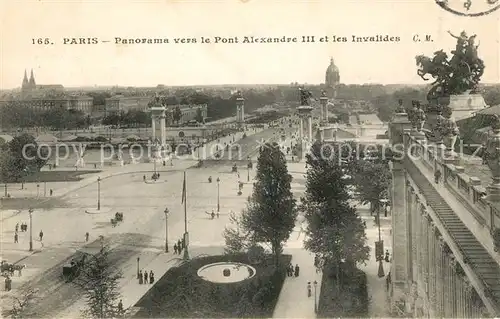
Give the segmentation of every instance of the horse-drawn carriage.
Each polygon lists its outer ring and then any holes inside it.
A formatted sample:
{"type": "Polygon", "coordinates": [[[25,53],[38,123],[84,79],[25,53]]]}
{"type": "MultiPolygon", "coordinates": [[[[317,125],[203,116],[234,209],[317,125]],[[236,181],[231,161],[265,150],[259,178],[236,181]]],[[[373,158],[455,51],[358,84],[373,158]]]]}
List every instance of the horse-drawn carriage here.
{"type": "Polygon", "coordinates": [[[123,221],[123,213],[121,212],[116,212],[114,218],[110,219],[111,223],[113,227],[117,227],[116,226],[118,223],[123,221]]]}
{"type": "Polygon", "coordinates": [[[26,267],[26,265],[16,264],[11,264],[4,260],[2,260],[1,263],[0,267],[1,273],[2,276],[7,277],[13,276],[15,271],[18,271],[18,275],[21,276],[21,273],[22,269],[26,267]]]}

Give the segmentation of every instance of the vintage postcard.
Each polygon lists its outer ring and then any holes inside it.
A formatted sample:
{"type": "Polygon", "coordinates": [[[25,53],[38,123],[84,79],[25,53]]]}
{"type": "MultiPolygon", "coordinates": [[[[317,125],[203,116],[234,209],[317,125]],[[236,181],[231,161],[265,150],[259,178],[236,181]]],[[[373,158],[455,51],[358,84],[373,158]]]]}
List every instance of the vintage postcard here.
{"type": "Polygon", "coordinates": [[[159,0],[4,0],[0,2],[0,202],[1,317],[9,318],[256,318],[421,317],[471,318],[500,317],[500,0],[318,0],[314,1],[230,0],[179,1],[159,0]]]}

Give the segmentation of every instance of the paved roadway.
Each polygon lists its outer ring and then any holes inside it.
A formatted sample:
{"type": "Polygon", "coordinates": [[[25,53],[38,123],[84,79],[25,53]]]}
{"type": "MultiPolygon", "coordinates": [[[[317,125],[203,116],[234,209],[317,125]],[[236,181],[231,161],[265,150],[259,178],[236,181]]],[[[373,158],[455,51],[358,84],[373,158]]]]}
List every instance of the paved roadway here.
{"type": "MultiPolygon", "coordinates": [[[[130,273],[135,273],[136,258],[140,256],[142,265],[153,265],[152,260],[163,253],[165,238],[165,219],[164,210],[167,206],[171,212],[168,218],[169,238],[170,244],[181,237],[184,231],[184,215],[181,203],[182,170],[192,165],[192,161],[182,161],[178,160],[170,171],[161,173],[161,180],[157,183],[143,183],[143,173],[129,174],[106,179],[101,182],[101,211],[97,214],[89,214],[85,211],[95,213],[97,192],[96,185],[92,184],[76,190],[62,197],[54,207],[36,210],[33,215],[33,233],[35,238],[41,229],[44,233],[43,243],[35,239],[35,247],[40,252],[30,255],[26,252],[29,241],[28,233],[20,233],[19,244],[13,244],[13,231],[16,223],[29,222],[28,213],[24,210],[14,217],[2,220],[2,258],[11,262],[25,256],[21,263],[27,265],[22,277],[13,277],[13,291],[2,296],[1,302],[5,309],[10,307],[9,297],[25,289],[32,287],[40,289],[39,298],[36,304],[30,308],[30,315],[36,317],[55,317],[64,314],[75,314],[73,306],[82,301],[82,293],[76,286],[62,282],[61,276],[62,266],[76,250],[84,245],[84,235],[88,230],[92,241],[102,235],[113,247],[112,261],[113,265],[130,273]],[[124,212],[124,221],[115,228],[111,228],[110,221],[116,211],[124,212]]],[[[245,206],[246,198],[251,192],[251,184],[244,185],[242,196],[237,196],[238,186],[238,174],[232,174],[230,165],[222,164],[200,169],[191,169],[187,171],[187,193],[188,225],[190,232],[190,246],[193,254],[208,253],[215,249],[219,254],[224,243],[221,234],[228,223],[230,211],[238,212],[245,206]],[[220,198],[221,213],[219,219],[211,220],[207,213],[217,209],[217,187],[213,184],[208,186],[208,176],[220,177],[220,198]]],[[[276,130],[272,129],[247,137],[242,144],[244,154],[248,154],[250,148],[257,144],[257,140],[271,138],[276,130]]],[[[165,267],[158,266],[154,270],[158,278],[166,271],[165,267]]],[[[169,256],[174,257],[170,251],[169,256]]]]}

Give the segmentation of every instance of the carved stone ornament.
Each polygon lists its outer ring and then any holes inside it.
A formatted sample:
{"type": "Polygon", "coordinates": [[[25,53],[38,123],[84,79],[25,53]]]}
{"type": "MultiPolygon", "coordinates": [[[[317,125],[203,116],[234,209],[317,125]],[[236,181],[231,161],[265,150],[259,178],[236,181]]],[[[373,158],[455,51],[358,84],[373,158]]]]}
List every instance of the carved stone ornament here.
{"type": "Polygon", "coordinates": [[[405,108],[403,106],[403,100],[401,99],[398,100],[398,105],[396,109],[396,113],[405,114],[406,112],[405,108]]]}
{"type": "Polygon", "coordinates": [[[492,175],[492,186],[500,188],[500,117],[495,114],[494,117],[494,121],[492,125],[492,132],[487,141],[485,151],[483,154],[483,159],[486,163],[491,171],[492,175]]]}
{"type": "Polygon", "coordinates": [[[420,102],[416,101],[412,101],[412,109],[409,116],[409,119],[412,124],[412,128],[417,132],[421,132],[425,123],[426,116],[420,105],[420,102]]]}

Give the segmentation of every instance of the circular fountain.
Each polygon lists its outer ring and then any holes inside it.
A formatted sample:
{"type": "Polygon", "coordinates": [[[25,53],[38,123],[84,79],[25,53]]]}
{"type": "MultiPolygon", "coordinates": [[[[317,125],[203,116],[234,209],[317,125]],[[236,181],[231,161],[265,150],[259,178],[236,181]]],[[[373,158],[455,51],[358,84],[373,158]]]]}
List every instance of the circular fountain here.
{"type": "Polygon", "coordinates": [[[255,268],[249,265],[241,263],[233,262],[219,262],[206,265],[200,268],[197,272],[198,276],[204,280],[216,283],[233,283],[240,282],[253,277],[256,273],[255,268]]]}

